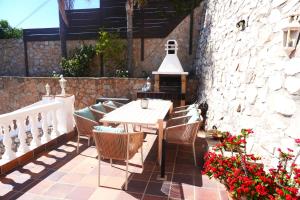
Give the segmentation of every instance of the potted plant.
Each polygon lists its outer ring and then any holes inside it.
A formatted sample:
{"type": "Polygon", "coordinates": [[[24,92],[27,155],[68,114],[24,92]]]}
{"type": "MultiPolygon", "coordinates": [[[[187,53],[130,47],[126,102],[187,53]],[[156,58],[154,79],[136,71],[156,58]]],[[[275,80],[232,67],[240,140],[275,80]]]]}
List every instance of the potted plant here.
{"type": "MultiPolygon", "coordinates": [[[[297,195],[300,182],[300,172],[299,167],[295,164],[295,160],[299,157],[299,153],[295,156],[293,156],[292,151],[286,153],[280,150],[279,155],[279,163],[277,169],[273,169],[269,172],[265,172],[263,164],[257,162],[260,158],[252,154],[246,154],[246,140],[249,135],[254,133],[251,129],[242,129],[240,134],[235,136],[232,135],[228,132],[223,133],[224,140],[215,146],[213,151],[208,152],[205,157],[206,161],[204,165],[203,175],[204,173],[210,178],[214,178],[218,180],[224,185],[232,199],[257,199],[261,200],[266,199],[300,199],[297,195]],[[230,151],[230,156],[225,154],[226,149],[230,151]],[[289,166],[290,162],[290,170],[288,170],[289,166]]],[[[297,144],[299,144],[300,140],[296,140],[297,144]]]]}

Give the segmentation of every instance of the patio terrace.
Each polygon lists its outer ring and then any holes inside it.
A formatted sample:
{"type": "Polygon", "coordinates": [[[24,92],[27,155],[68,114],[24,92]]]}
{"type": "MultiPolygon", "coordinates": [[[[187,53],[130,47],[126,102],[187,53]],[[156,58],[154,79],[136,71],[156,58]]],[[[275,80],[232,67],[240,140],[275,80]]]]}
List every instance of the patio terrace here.
{"type": "Polygon", "coordinates": [[[160,167],[156,164],[157,152],[157,136],[153,130],[145,129],[144,150],[144,170],[142,171],[140,160],[140,154],[136,154],[134,158],[130,160],[130,172],[128,188],[127,192],[123,188],[125,181],[125,163],[113,161],[113,167],[110,166],[109,160],[101,160],[101,187],[97,187],[97,174],[98,170],[97,153],[95,145],[87,146],[87,140],[83,139],[80,140],[80,153],[76,154],[76,137],[50,151],[41,153],[37,158],[14,170],[1,176],[0,181],[0,199],[110,199],[211,199],[209,200],[227,199],[226,193],[222,185],[215,181],[201,175],[200,167],[203,163],[203,156],[208,146],[207,140],[199,135],[196,141],[196,148],[198,167],[193,166],[192,148],[188,147],[173,145],[167,145],[166,162],[166,167],[167,181],[160,181],[156,179],[159,173],[160,167]]]}

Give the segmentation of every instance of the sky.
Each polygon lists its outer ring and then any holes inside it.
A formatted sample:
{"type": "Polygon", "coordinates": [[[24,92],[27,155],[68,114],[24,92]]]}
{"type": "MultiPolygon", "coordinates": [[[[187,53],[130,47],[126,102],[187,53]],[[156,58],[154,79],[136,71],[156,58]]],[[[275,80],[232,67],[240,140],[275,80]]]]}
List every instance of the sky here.
{"type": "MultiPolygon", "coordinates": [[[[57,0],[0,0],[0,19],[6,19],[12,27],[23,28],[23,29],[28,28],[46,28],[57,27],[59,26],[58,13],[58,9],[57,0]]],[[[74,9],[94,8],[98,8],[100,0],[75,0],[74,9]]]]}

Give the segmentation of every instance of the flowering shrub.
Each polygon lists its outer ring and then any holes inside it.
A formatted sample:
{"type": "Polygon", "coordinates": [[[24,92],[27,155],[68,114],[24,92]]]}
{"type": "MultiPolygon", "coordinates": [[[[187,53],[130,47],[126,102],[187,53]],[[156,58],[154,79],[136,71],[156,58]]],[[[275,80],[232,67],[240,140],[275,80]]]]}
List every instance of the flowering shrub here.
{"type": "MultiPolygon", "coordinates": [[[[291,148],[287,154],[279,149],[279,163],[277,169],[271,169],[270,172],[265,172],[262,164],[255,163],[261,158],[246,153],[246,138],[254,132],[250,129],[242,129],[241,134],[234,136],[227,132],[223,133],[224,140],[214,147],[215,152],[209,152],[205,157],[206,161],[204,167],[203,174],[207,175],[211,178],[213,177],[223,183],[233,198],[234,199],[240,199],[244,198],[249,199],[274,199],[278,200],[289,199],[298,199],[297,194],[300,183],[300,168],[294,163],[299,156],[299,151],[294,159],[291,148]],[[225,149],[231,151],[231,156],[227,158],[224,154],[225,149]],[[290,171],[287,170],[289,162],[292,162],[290,166],[290,171]]],[[[299,138],[295,143],[300,144],[299,138]]]]}

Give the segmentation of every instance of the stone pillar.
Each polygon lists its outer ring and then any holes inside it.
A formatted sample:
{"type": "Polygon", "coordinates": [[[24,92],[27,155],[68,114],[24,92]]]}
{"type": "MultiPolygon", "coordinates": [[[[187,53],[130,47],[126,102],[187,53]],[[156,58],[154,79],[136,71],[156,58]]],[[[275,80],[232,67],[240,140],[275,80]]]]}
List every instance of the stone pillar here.
{"type": "Polygon", "coordinates": [[[55,97],[55,101],[60,102],[64,105],[56,112],[56,113],[58,121],[57,124],[57,128],[60,134],[64,133],[68,133],[74,130],[75,123],[74,122],[73,116],[74,108],[75,96],[73,95],[67,94],[65,95],[56,95],[55,97]]]}

